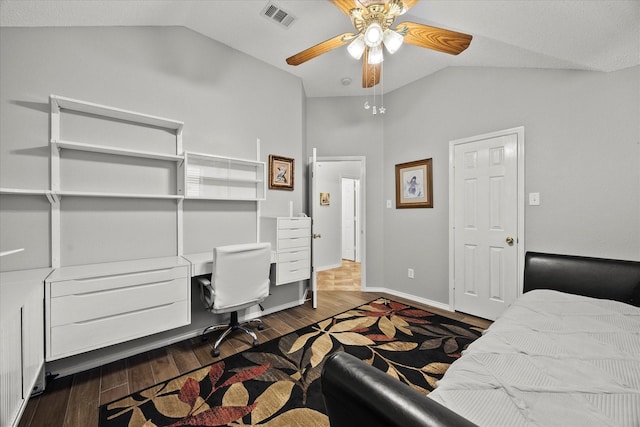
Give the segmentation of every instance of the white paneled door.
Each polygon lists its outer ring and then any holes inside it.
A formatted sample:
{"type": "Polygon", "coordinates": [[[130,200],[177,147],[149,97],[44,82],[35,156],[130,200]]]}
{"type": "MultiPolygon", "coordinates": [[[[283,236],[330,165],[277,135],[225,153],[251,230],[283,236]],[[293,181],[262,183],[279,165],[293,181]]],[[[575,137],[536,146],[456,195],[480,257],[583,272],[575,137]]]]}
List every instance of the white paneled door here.
{"type": "Polygon", "coordinates": [[[452,216],[453,226],[453,306],[455,310],[494,320],[516,299],[519,293],[518,267],[519,259],[519,208],[519,163],[518,158],[523,132],[522,128],[451,142],[453,172],[453,212],[452,216]]]}

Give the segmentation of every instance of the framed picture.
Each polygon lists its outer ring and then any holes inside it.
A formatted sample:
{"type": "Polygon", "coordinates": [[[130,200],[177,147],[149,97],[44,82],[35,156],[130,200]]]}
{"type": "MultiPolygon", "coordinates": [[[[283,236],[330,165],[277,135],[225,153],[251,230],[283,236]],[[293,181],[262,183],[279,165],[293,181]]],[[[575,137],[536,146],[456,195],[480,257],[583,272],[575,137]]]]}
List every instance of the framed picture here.
{"type": "Polygon", "coordinates": [[[269,189],[286,190],[294,190],[294,159],[275,155],[269,155],[269,189]]]}
{"type": "Polygon", "coordinates": [[[396,193],[396,208],[433,208],[432,158],[421,160],[395,165],[396,193]]]}
{"type": "Polygon", "coordinates": [[[321,192],[320,195],[320,205],[323,206],[329,206],[330,204],[330,193],[325,193],[321,192]]]}

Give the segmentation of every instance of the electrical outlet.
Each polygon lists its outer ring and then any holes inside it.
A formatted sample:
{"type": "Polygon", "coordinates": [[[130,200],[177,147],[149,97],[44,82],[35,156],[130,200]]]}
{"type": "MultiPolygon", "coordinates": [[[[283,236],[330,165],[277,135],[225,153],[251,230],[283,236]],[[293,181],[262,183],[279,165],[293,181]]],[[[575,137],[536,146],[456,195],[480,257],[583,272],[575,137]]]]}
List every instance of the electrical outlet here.
{"type": "Polygon", "coordinates": [[[413,279],[414,277],[414,269],[410,268],[408,270],[408,277],[413,279]]]}

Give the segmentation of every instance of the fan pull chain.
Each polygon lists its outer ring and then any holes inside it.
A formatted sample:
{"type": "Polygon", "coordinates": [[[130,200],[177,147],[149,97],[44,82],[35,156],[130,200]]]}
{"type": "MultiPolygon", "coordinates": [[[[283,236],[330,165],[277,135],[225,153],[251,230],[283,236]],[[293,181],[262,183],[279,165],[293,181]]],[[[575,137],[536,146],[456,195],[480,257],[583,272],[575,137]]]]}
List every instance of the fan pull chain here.
{"type": "Polygon", "coordinates": [[[377,85],[375,84],[376,80],[376,67],[373,67],[373,85],[374,83],[373,90],[373,104],[372,114],[375,115],[377,114],[376,101],[376,87],[377,85]]]}
{"type": "Polygon", "coordinates": [[[383,69],[384,63],[381,63],[380,72],[381,95],[381,105],[379,109],[380,114],[385,114],[386,110],[384,106],[384,85],[383,80],[384,76],[383,69]]]}
{"type": "MultiPolygon", "coordinates": [[[[370,106],[368,102],[368,94],[367,92],[364,105],[364,109],[366,110],[370,109],[370,106]]],[[[366,67],[364,72],[365,74],[365,81],[368,82],[368,67],[366,67]]]]}

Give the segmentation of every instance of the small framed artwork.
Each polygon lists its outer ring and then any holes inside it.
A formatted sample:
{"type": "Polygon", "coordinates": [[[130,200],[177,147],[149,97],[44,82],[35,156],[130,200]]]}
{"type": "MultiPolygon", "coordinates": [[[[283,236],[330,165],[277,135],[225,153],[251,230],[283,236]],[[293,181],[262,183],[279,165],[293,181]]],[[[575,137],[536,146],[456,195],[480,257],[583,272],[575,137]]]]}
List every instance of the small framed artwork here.
{"type": "Polygon", "coordinates": [[[400,164],[395,165],[396,193],[396,208],[433,208],[432,158],[400,164]]]}
{"type": "Polygon", "coordinates": [[[330,204],[330,193],[325,193],[321,192],[320,195],[320,205],[323,206],[329,206],[330,204]]]}
{"type": "Polygon", "coordinates": [[[284,190],[294,190],[294,159],[275,155],[269,155],[269,189],[284,190]]]}

